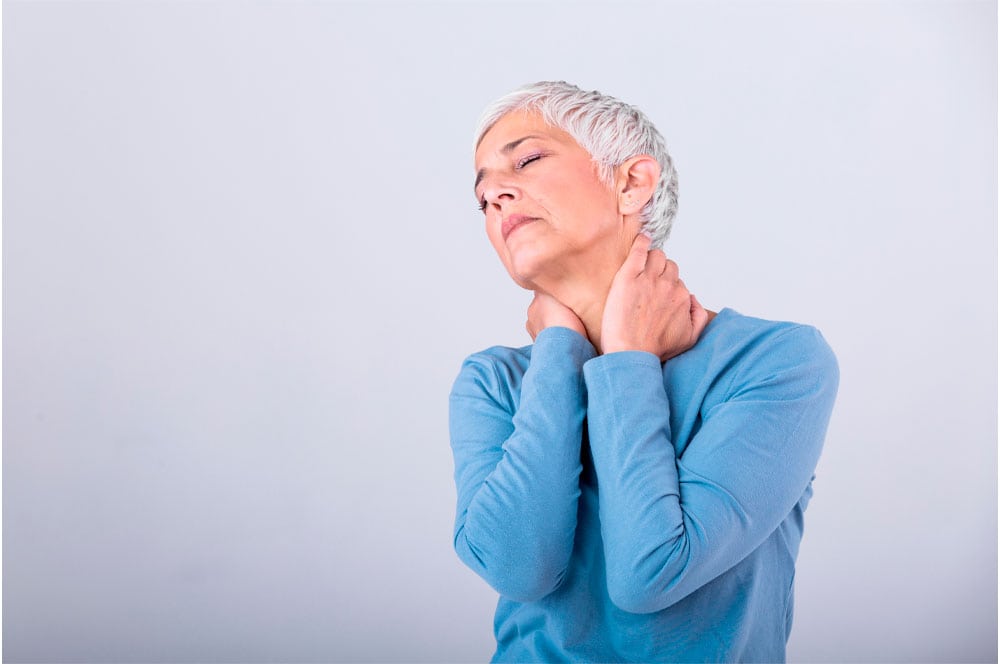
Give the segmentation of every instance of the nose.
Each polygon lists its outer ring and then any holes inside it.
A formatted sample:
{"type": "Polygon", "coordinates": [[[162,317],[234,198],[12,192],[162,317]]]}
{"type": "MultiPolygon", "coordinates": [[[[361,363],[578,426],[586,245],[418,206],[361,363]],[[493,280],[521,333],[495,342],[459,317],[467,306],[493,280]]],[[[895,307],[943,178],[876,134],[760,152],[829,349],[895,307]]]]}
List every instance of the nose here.
{"type": "Polygon", "coordinates": [[[493,178],[486,182],[483,191],[484,198],[489,208],[501,210],[503,205],[508,205],[520,199],[521,195],[520,191],[516,186],[502,178],[493,178]]]}

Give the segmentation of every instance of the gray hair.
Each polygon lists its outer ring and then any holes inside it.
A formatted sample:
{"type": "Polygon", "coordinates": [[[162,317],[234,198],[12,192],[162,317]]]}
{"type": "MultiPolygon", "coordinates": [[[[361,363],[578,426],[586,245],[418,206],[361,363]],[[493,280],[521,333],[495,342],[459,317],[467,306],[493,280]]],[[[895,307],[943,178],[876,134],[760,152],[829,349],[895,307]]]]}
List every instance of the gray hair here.
{"type": "Polygon", "coordinates": [[[579,145],[589,152],[598,169],[599,178],[609,187],[614,184],[615,169],[635,155],[647,154],[655,158],[661,167],[661,174],[653,195],[639,213],[643,228],[652,238],[651,247],[660,247],[669,235],[677,209],[678,191],[677,174],[662,135],[642,111],[615,98],[596,91],[586,91],[564,81],[542,81],[519,88],[498,99],[486,108],[479,121],[475,137],[476,148],[487,132],[505,115],[516,110],[538,112],[546,123],[571,135],[579,145]]]}

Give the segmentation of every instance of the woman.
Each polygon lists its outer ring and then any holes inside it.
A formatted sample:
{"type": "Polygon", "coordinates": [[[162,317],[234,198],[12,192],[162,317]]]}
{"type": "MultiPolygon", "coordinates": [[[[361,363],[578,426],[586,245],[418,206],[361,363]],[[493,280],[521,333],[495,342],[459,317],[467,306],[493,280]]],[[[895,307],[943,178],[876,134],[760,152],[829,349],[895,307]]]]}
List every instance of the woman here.
{"type": "Polygon", "coordinates": [[[475,190],[491,242],[515,283],[534,292],[526,326],[535,344],[519,349],[494,347],[468,357],[452,389],[450,422],[458,498],[454,545],[460,558],[501,594],[495,617],[496,661],[783,661],[791,622],[794,567],[813,476],[836,392],[838,372],[834,356],[815,328],[746,317],[731,310],[707,312],[678,277],[678,268],[660,249],[676,212],[676,175],[662,138],[642,112],[610,97],[561,82],[541,82],[512,92],[487,109],[477,133],[475,190]]]}

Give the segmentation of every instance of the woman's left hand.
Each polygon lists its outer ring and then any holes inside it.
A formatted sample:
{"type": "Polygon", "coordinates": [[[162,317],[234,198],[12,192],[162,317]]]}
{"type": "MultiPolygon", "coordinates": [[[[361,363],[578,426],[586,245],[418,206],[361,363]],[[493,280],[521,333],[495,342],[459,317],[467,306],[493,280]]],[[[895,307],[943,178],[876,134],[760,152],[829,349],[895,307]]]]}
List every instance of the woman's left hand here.
{"type": "Polygon", "coordinates": [[[659,249],[649,250],[650,238],[640,233],[636,238],[626,259],[613,280],[605,305],[602,323],[602,353],[630,350],[647,351],[665,361],[680,354],[694,346],[709,320],[708,313],[688,290],[680,279],[677,265],[659,249]]]}

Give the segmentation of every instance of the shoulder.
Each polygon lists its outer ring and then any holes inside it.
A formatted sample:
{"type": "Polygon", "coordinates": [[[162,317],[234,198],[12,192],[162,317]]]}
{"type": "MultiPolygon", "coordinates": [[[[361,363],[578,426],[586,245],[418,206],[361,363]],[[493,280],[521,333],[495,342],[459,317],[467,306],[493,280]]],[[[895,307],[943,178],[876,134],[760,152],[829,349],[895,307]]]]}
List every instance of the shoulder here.
{"type": "Polygon", "coordinates": [[[527,368],[531,357],[532,346],[510,347],[497,345],[478,351],[466,357],[461,366],[461,373],[472,373],[482,375],[492,375],[496,380],[507,382],[515,375],[523,375],[527,368]]]}
{"type": "Polygon", "coordinates": [[[522,379],[530,361],[532,346],[526,346],[517,348],[496,345],[474,353],[465,358],[452,387],[451,396],[452,401],[465,397],[485,397],[511,411],[515,409],[522,379]]]}
{"type": "Polygon", "coordinates": [[[731,309],[723,309],[712,322],[695,348],[733,358],[769,357],[774,359],[785,357],[795,360],[816,357],[836,365],[836,359],[832,350],[818,329],[810,325],[786,321],[774,321],[744,315],[731,309]]]}
{"type": "Polygon", "coordinates": [[[723,309],[713,320],[695,347],[688,353],[691,364],[724,380],[730,392],[750,383],[785,381],[792,379],[809,382],[817,388],[836,391],[839,380],[839,368],[835,354],[819,330],[810,325],[786,321],[774,321],[744,315],[731,309],[723,309]]]}
{"type": "Polygon", "coordinates": [[[521,347],[493,346],[473,354],[464,360],[459,376],[459,382],[465,377],[477,379],[481,385],[516,393],[519,391],[521,382],[531,363],[537,364],[542,372],[553,371],[558,373],[578,369],[588,360],[595,356],[596,351],[587,338],[573,330],[558,326],[544,329],[537,336],[534,344],[521,347]]]}

